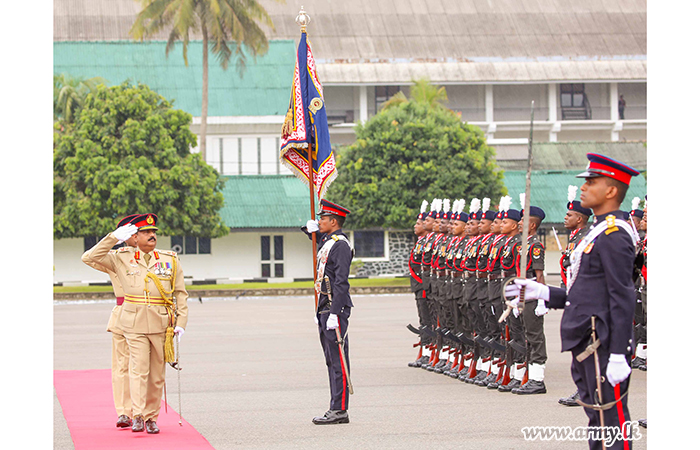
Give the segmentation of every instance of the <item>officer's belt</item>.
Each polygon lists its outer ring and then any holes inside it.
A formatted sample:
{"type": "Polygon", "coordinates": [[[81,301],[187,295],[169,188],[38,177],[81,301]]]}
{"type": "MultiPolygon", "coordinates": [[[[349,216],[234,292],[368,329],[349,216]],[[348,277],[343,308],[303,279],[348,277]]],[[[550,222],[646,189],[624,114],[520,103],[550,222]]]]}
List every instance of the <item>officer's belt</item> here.
{"type": "Polygon", "coordinates": [[[165,300],[161,298],[144,297],[144,296],[129,295],[127,294],[124,298],[125,302],[130,304],[151,305],[161,305],[165,306],[167,304],[165,300]]]}
{"type": "Polygon", "coordinates": [[[596,339],[593,343],[588,345],[584,351],[580,353],[576,356],[577,361],[582,362],[591,355],[595,353],[596,349],[601,345],[600,339],[596,339]]]}
{"type": "Polygon", "coordinates": [[[501,274],[497,272],[495,273],[489,273],[488,276],[488,280],[493,281],[501,278],[501,274]]]}
{"type": "Polygon", "coordinates": [[[481,278],[487,278],[488,275],[487,272],[483,272],[480,271],[476,272],[477,278],[483,279],[481,278]]]}

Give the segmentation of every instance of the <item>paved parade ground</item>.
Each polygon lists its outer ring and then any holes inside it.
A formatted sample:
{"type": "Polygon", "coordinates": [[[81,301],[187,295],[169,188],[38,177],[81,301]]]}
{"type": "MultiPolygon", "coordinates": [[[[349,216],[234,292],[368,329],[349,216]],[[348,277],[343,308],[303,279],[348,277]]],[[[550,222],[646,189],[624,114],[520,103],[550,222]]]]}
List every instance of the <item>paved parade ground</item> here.
{"type": "MultiPolygon", "coordinates": [[[[323,414],[329,407],[328,377],[313,315],[313,297],[261,297],[189,300],[189,323],[181,345],[181,398],[183,418],[216,449],[328,449],[412,449],[445,448],[506,449],[587,448],[587,442],[526,441],[520,429],[525,426],[586,426],[587,420],[582,408],[560,406],[556,400],[575,391],[570,375],[571,353],[560,353],[559,324],[562,311],[550,311],[545,320],[548,355],[545,381],[548,391],[545,395],[519,396],[470,385],[442,375],[406,366],[418,354],[411,346],[417,338],[406,329],[407,322],[417,325],[416,309],[412,294],[356,296],[349,327],[351,377],[355,392],[349,404],[350,425],[316,426],[311,423],[312,416],[323,414]]],[[[113,302],[57,302],[54,307],[54,371],[105,369],[110,367],[111,334],[105,330],[113,302]]],[[[628,406],[633,420],[647,418],[647,373],[633,369],[628,406]]],[[[125,433],[141,442],[140,448],[158,447],[158,439],[173,431],[178,420],[164,420],[165,409],[161,409],[160,436],[117,430],[115,413],[105,433],[125,433]]],[[[54,449],[75,449],[61,406],[54,392],[54,449]]],[[[177,416],[177,378],[174,369],[166,368],[169,415],[177,416]]],[[[633,444],[635,449],[646,448],[646,429],[641,428],[641,439],[633,444]]]]}

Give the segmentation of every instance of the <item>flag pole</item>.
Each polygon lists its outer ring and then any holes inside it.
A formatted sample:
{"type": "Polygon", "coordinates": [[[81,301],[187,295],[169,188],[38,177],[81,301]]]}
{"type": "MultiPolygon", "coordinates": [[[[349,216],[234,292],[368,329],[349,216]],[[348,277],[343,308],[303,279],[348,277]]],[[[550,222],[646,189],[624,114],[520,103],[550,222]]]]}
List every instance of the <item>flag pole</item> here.
{"type": "MultiPolygon", "coordinates": [[[[314,142],[310,142],[307,148],[308,178],[309,182],[310,204],[310,214],[311,220],[315,220],[315,204],[314,189],[315,185],[313,165],[313,146],[317,144],[314,142]]],[[[315,232],[311,233],[312,247],[312,256],[314,287],[314,293],[315,307],[314,312],[316,312],[318,308],[318,293],[316,292],[315,285],[317,274],[317,236],[315,232]]],[[[301,33],[306,33],[306,26],[310,21],[310,17],[304,10],[303,6],[302,6],[295,21],[301,27],[301,33]]]]}

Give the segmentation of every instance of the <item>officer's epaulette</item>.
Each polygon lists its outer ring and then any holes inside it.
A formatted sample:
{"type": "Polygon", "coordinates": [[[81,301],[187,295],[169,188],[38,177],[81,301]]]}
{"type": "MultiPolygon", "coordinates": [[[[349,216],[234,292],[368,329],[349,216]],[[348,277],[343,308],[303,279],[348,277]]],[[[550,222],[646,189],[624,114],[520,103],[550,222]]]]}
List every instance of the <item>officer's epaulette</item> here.
{"type": "Polygon", "coordinates": [[[606,236],[614,232],[619,230],[615,223],[616,218],[614,215],[610,214],[610,215],[606,216],[607,229],[605,232],[606,236]]]}
{"type": "Polygon", "coordinates": [[[177,256],[177,253],[173,251],[169,250],[156,250],[160,253],[166,255],[173,256],[177,256]]]}
{"type": "Polygon", "coordinates": [[[339,239],[340,238],[336,235],[332,235],[331,237],[334,241],[338,241],[339,239]]]}
{"type": "Polygon", "coordinates": [[[117,252],[124,252],[131,251],[135,248],[128,246],[123,246],[125,247],[120,247],[120,248],[115,251],[117,252]]]}

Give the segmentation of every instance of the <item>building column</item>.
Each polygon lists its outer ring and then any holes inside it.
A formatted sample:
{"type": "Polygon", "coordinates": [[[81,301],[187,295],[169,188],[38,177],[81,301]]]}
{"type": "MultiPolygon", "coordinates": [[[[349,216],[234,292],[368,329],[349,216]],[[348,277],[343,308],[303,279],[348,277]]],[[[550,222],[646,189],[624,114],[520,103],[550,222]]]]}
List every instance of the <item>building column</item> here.
{"type": "Polygon", "coordinates": [[[359,88],[359,103],[360,123],[365,123],[368,119],[368,105],[367,86],[361,85],[359,88]]]}
{"type": "Polygon", "coordinates": [[[611,133],[611,141],[615,142],[619,140],[619,132],[622,128],[622,124],[619,120],[619,115],[617,107],[618,97],[618,85],[615,81],[609,84],[610,100],[610,117],[614,124],[611,133]]]}
{"type": "Polygon", "coordinates": [[[557,107],[557,88],[555,83],[548,83],[548,120],[551,124],[549,135],[549,142],[557,142],[557,134],[561,128],[561,124],[558,120],[557,107]]]}
{"type": "Polygon", "coordinates": [[[489,84],[485,86],[485,120],[487,123],[487,139],[493,139],[496,129],[496,125],[494,122],[494,106],[493,85],[489,84]]]}

